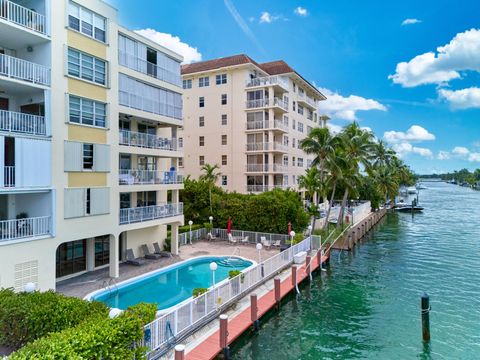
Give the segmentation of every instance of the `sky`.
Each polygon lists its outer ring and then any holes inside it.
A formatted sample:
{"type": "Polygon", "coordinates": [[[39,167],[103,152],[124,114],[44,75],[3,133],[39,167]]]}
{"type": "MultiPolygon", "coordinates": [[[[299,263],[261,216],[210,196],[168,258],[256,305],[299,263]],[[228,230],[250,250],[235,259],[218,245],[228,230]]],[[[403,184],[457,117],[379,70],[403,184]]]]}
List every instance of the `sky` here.
{"type": "Polygon", "coordinates": [[[412,0],[395,1],[305,0],[269,0],[105,0],[118,9],[120,23],[183,55],[186,63],[245,53],[258,62],[282,59],[316,86],[328,97],[320,104],[320,112],[331,116],[330,126],[334,130],[354,121],[373,131],[378,138],[387,142],[416,173],[425,174],[480,167],[480,1],[412,0]]]}

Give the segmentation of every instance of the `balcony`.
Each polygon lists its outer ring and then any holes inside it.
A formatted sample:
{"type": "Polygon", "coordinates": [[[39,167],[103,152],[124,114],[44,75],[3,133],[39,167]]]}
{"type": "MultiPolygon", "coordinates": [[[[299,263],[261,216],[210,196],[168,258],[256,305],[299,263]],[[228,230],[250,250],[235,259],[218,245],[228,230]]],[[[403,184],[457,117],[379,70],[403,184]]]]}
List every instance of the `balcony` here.
{"type": "Polygon", "coordinates": [[[250,121],[246,123],[246,130],[248,131],[263,130],[278,130],[284,132],[288,132],[288,127],[285,123],[280,120],[276,120],[270,121],[267,120],[263,121],[250,121]]]}
{"type": "Polygon", "coordinates": [[[183,184],[183,175],[178,174],[176,171],[167,171],[145,170],[126,169],[124,170],[120,169],[119,172],[119,185],[136,185],[159,184],[166,185],[179,184],[183,184]]]}
{"type": "Polygon", "coordinates": [[[34,63],[7,55],[0,54],[0,77],[6,77],[11,79],[20,80],[37,85],[50,86],[50,68],[34,63]]]}
{"type": "Polygon", "coordinates": [[[9,0],[0,0],[0,18],[14,24],[44,35],[47,35],[46,28],[46,17],[43,15],[27,8],[19,5],[9,0]]]}
{"type": "Polygon", "coordinates": [[[275,189],[286,189],[290,188],[286,185],[247,185],[246,190],[248,192],[257,193],[274,190],[275,189]]]}
{"type": "Polygon", "coordinates": [[[312,109],[313,110],[315,110],[317,105],[316,104],[315,100],[311,98],[304,93],[298,93],[298,101],[299,103],[308,107],[312,109]]]}
{"type": "Polygon", "coordinates": [[[6,132],[17,133],[40,136],[46,136],[46,129],[45,118],[42,116],[33,115],[22,113],[10,111],[0,110],[0,131],[6,132]]]}
{"type": "Polygon", "coordinates": [[[249,152],[260,152],[264,151],[281,152],[287,152],[289,147],[279,142],[272,142],[268,143],[264,142],[260,142],[258,143],[247,143],[246,146],[246,151],[249,152]]]}
{"type": "Polygon", "coordinates": [[[10,188],[15,187],[15,166],[4,166],[4,170],[3,185],[4,188],[10,188]]]}
{"type": "Polygon", "coordinates": [[[255,173],[259,172],[264,173],[284,173],[287,171],[287,167],[283,165],[279,164],[247,164],[246,167],[246,172],[249,173],[255,173]]]}
{"type": "Polygon", "coordinates": [[[43,216],[41,217],[37,217],[7,220],[0,221],[0,243],[13,240],[33,238],[41,236],[46,236],[51,235],[51,216],[43,216]]]}
{"type": "Polygon", "coordinates": [[[178,149],[177,139],[160,138],[155,135],[144,133],[135,132],[124,130],[120,130],[119,137],[119,141],[120,145],[130,146],[144,148],[163,150],[170,151],[177,151],[178,149]]]}
{"type": "Polygon", "coordinates": [[[265,87],[272,86],[281,88],[281,90],[287,91],[289,90],[289,86],[288,81],[283,78],[279,76],[267,76],[265,77],[260,77],[252,79],[246,81],[246,86],[247,88],[258,87],[265,87]]]}
{"type": "Polygon", "coordinates": [[[277,97],[276,97],[272,99],[262,99],[248,100],[246,101],[246,105],[247,109],[256,109],[260,108],[271,107],[278,108],[285,112],[288,111],[288,102],[284,101],[284,100],[277,97]]]}
{"type": "Polygon", "coordinates": [[[121,225],[148,221],[160,219],[177,216],[183,214],[183,203],[164,203],[164,204],[148,206],[144,207],[128,208],[120,209],[120,216],[119,220],[121,225]]]}

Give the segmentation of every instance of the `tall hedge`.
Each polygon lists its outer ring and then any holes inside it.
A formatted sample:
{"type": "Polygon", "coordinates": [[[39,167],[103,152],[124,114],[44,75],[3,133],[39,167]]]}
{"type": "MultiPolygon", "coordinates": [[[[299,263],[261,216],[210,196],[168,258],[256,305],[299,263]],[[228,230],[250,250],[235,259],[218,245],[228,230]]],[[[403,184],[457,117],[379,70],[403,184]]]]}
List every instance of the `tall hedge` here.
{"type": "Polygon", "coordinates": [[[10,356],[8,360],[30,360],[34,359],[57,360],[110,359],[145,359],[145,348],[138,346],[143,337],[143,326],[154,319],[157,308],[155,304],[139,304],[130,308],[114,319],[102,317],[92,318],[75,327],[64,330],[39,339],[15,352],[10,356]]]}
{"type": "Polygon", "coordinates": [[[288,222],[292,222],[292,228],[297,232],[304,230],[308,225],[309,218],[305,211],[300,196],[294,191],[277,189],[256,195],[250,194],[228,193],[217,187],[213,187],[212,196],[212,206],[213,214],[210,213],[208,187],[206,182],[187,179],[181,192],[181,199],[184,204],[184,215],[186,221],[192,220],[196,224],[203,224],[211,214],[214,219],[214,226],[226,228],[229,216],[232,220],[234,229],[287,234],[288,222]]]}
{"type": "Polygon", "coordinates": [[[102,303],[98,302],[89,302],[78,298],[68,297],[53,291],[28,293],[24,292],[16,293],[11,289],[0,289],[0,344],[16,349],[34,340],[47,335],[52,332],[57,332],[67,328],[73,327],[90,318],[108,318],[108,313],[109,309],[102,303]]]}

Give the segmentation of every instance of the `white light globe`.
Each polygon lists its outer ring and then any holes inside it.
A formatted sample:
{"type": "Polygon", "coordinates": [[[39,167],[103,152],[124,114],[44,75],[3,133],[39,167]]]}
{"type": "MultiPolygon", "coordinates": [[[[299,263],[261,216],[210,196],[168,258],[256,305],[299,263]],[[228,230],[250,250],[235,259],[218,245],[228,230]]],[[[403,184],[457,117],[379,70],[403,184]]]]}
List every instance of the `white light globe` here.
{"type": "Polygon", "coordinates": [[[218,266],[216,262],[211,262],[210,265],[210,270],[212,271],[216,271],[218,266]]]}
{"type": "Polygon", "coordinates": [[[191,226],[193,223],[193,221],[191,220],[187,223],[191,226]]]}
{"type": "Polygon", "coordinates": [[[312,229],[312,225],[309,225],[308,228],[309,231],[313,230],[312,229]]]}
{"type": "Polygon", "coordinates": [[[213,216],[209,216],[209,220],[212,221],[213,220],[213,216]]]}
{"type": "Polygon", "coordinates": [[[295,237],[295,232],[292,230],[290,233],[291,238],[292,237],[295,237]]]}
{"type": "Polygon", "coordinates": [[[262,250],[263,246],[262,243],[258,243],[256,244],[256,248],[258,251],[262,250]]]}
{"type": "Polygon", "coordinates": [[[25,292],[30,293],[34,292],[36,288],[36,284],[32,282],[29,282],[25,284],[24,288],[25,292]]]}

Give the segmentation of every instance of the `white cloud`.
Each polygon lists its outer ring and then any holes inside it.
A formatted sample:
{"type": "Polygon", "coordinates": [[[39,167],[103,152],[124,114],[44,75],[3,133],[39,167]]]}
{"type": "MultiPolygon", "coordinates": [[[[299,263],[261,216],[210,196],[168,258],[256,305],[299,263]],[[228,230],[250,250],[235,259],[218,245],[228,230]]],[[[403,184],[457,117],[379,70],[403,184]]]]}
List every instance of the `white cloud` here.
{"type": "Polygon", "coordinates": [[[480,108],[480,88],[476,87],[472,87],[464,89],[458,90],[453,91],[453,90],[440,89],[438,92],[440,98],[448,102],[453,109],[461,109],[476,108],[480,108]]]}
{"type": "Polygon", "coordinates": [[[465,147],[457,146],[452,150],[452,154],[456,155],[460,155],[461,156],[469,154],[471,152],[465,147]]]}
{"type": "Polygon", "coordinates": [[[468,158],[469,161],[472,162],[480,162],[480,153],[470,153],[469,157],[468,158]]]}
{"type": "Polygon", "coordinates": [[[137,30],[135,32],[183,56],[184,60],[183,63],[190,63],[200,61],[202,60],[202,55],[197,49],[182,41],[178,36],[174,36],[168,33],[162,33],[150,28],[143,29],[137,30]]]}
{"type": "Polygon", "coordinates": [[[378,110],[385,111],[388,109],[385,106],[373,99],[368,99],[355,95],[350,95],[345,97],[337,93],[325,88],[319,88],[319,90],[328,98],[320,103],[320,113],[328,115],[333,118],[353,121],[357,120],[356,113],[358,111],[378,110]]]}
{"type": "Polygon", "coordinates": [[[437,154],[437,159],[440,160],[446,160],[450,159],[450,153],[447,151],[439,151],[438,156],[437,154]]]}
{"type": "Polygon", "coordinates": [[[433,152],[429,149],[420,147],[416,147],[407,142],[403,142],[401,143],[397,143],[392,146],[393,150],[397,153],[398,156],[402,158],[406,157],[409,153],[417,154],[423,157],[430,158],[434,157],[433,156],[433,152]]]}
{"type": "Polygon", "coordinates": [[[435,140],[435,135],[434,135],[424,128],[418,125],[412,125],[406,132],[396,131],[388,131],[384,133],[384,139],[391,143],[398,143],[408,141],[418,142],[420,141],[435,140]]]}
{"type": "Polygon", "coordinates": [[[404,20],[401,24],[402,26],[416,24],[421,23],[422,21],[418,19],[414,18],[408,18],[404,20]]]}
{"type": "Polygon", "coordinates": [[[327,122],[327,126],[329,129],[333,134],[337,134],[341,132],[343,128],[341,128],[343,127],[335,124],[330,123],[332,122],[327,122]]]}
{"type": "Polygon", "coordinates": [[[308,11],[307,9],[300,6],[299,5],[296,9],[295,7],[294,13],[299,16],[303,16],[304,17],[308,15],[308,11]]]}
{"type": "Polygon", "coordinates": [[[461,77],[460,72],[469,70],[480,72],[480,29],[471,29],[456,35],[449,43],[444,46],[438,47],[436,52],[428,52],[417,56],[407,62],[402,62],[397,64],[395,74],[388,76],[395,84],[400,84],[404,87],[413,87],[425,84],[441,84],[461,77]]]}
{"type": "Polygon", "coordinates": [[[260,23],[271,23],[281,18],[280,16],[269,14],[271,13],[264,11],[266,12],[262,12],[262,13],[259,20],[260,23]]]}

